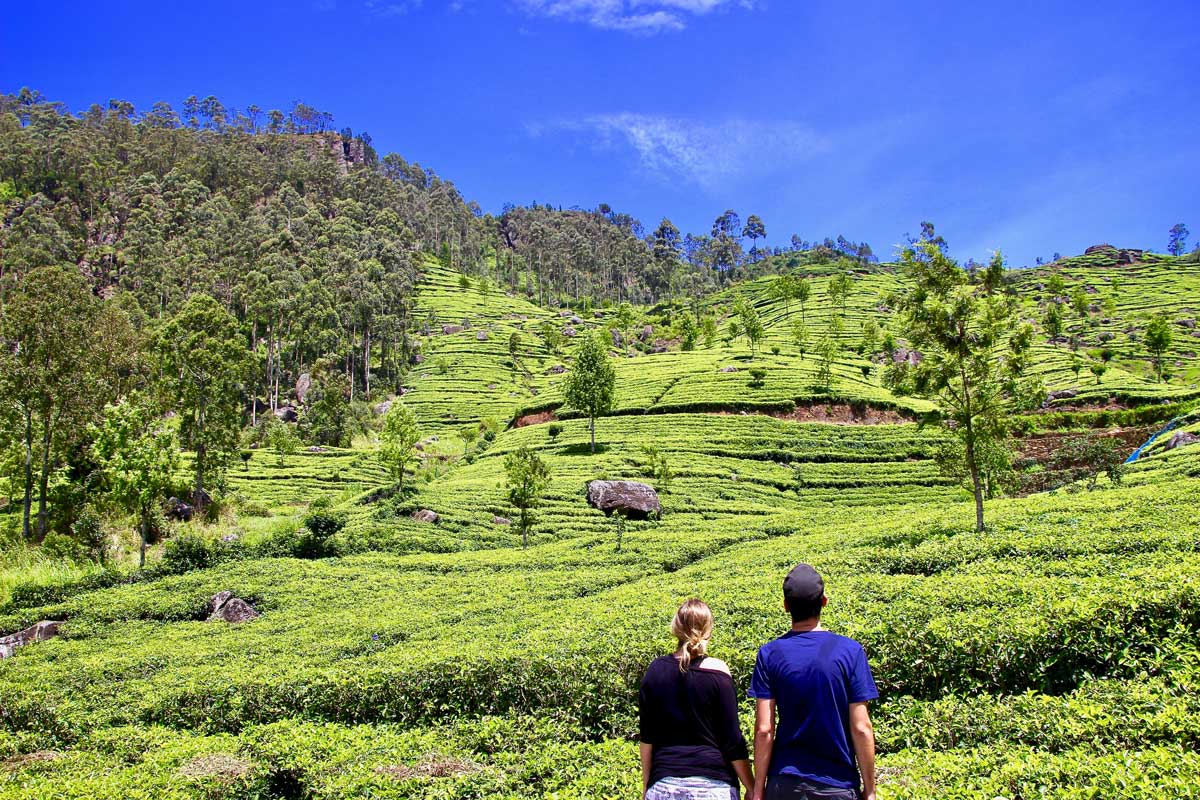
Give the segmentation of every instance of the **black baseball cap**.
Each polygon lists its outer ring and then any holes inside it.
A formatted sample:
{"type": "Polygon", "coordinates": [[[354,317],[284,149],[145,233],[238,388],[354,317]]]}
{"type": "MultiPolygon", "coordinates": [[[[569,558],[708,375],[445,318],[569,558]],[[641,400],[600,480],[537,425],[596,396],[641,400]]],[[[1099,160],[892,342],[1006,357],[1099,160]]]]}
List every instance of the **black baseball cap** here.
{"type": "Polygon", "coordinates": [[[820,574],[809,564],[801,563],[796,566],[788,573],[783,582],[783,591],[785,598],[802,602],[815,602],[821,600],[824,596],[824,583],[820,574]]]}

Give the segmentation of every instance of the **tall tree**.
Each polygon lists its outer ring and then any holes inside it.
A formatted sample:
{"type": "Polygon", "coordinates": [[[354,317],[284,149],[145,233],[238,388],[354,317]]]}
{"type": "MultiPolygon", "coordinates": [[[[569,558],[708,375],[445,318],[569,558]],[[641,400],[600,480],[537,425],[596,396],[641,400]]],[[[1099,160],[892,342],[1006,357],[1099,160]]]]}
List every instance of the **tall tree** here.
{"type": "Polygon", "coordinates": [[[105,406],[102,423],[92,429],[93,439],[92,450],[111,501],[118,507],[136,516],[140,540],[139,566],[144,566],[147,547],[156,504],[162,501],[170,486],[178,464],[178,445],[175,435],[156,408],[145,397],[133,395],[116,404],[105,406]]]}
{"type": "Polygon", "coordinates": [[[795,280],[793,288],[793,292],[801,307],[802,317],[802,321],[806,323],[806,305],[811,296],[812,286],[806,278],[801,277],[795,280]]]}
{"type": "Polygon", "coordinates": [[[726,274],[741,263],[742,251],[740,240],[741,230],[740,219],[736,212],[730,209],[722,213],[713,223],[712,230],[711,251],[713,262],[713,266],[718,272],[726,274]]]}
{"type": "Polygon", "coordinates": [[[763,338],[765,331],[762,321],[753,303],[745,298],[739,298],[734,308],[739,324],[739,331],[747,340],[751,349],[751,360],[755,357],[758,344],[763,338]]]}
{"type": "Polygon", "coordinates": [[[1187,238],[1190,232],[1185,224],[1181,223],[1177,223],[1169,230],[1168,249],[1169,253],[1176,256],[1182,255],[1185,251],[1187,238]]]}
{"type": "Polygon", "coordinates": [[[615,371],[610,361],[607,346],[601,335],[593,333],[584,337],[576,351],[574,364],[564,385],[564,398],[568,406],[586,414],[589,419],[591,453],[595,454],[595,421],[597,417],[610,411],[615,404],[616,390],[615,371]]]}
{"type": "Polygon", "coordinates": [[[759,258],[759,251],[756,244],[757,240],[766,236],[765,227],[761,218],[752,214],[747,219],[741,235],[751,240],[751,248],[750,253],[752,261],[758,262],[759,258]]]}
{"type": "Polygon", "coordinates": [[[65,267],[40,267],[26,274],[15,291],[0,304],[0,405],[7,407],[7,413],[0,413],[0,421],[6,420],[0,439],[20,444],[22,465],[23,507],[22,529],[25,538],[41,540],[48,530],[48,496],[50,476],[59,468],[69,448],[78,443],[88,424],[97,418],[105,403],[129,381],[139,352],[126,316],[114,305],[105,305],[90,292],[78,270],[65,267]],[[39,489],[36,532],[31,521],[33,491],[39,489]]]}
{"type": "Polygon", "coordinates": [[[948,427],[961,442],[975,500],[977,531],[984,529],[984,459],[1005,443],[1008,435],[1006,415],[1019,401],[1023,388],[1017,383],[1025,367],[1031,336],[1028,327],[1018,324],[1016,307],[1012,299],[991,293],[944,253],[945,247],[932,241],[920,241],[902,251],[901,266],[909,285],[897,301],[901,324],[906,338],[924,357],[916,366],[898,365],[887,373],[887,381],[896,391],[913,393],[937,399],[948,427]]]}
{"type": "Polygon", "coordinates": [[[181,417],[180,431],[185,445],[194,451],[194,500],[197,505],[204,505],[208,487],[223,480],[225,470],[238,451],[245,386],[252,361],[245,340],[234,317],[209,295],[197,294],[191,297],[179,312],[160,330],[159,347],[163,358],[165,378],[174,395],[176,409],[181,417]]]}
{"type": "Polygon", "coordinates": [[[402,495],[405,470],[416,458],[416,449],[420,436],[416,414],[398,400],[394,400],[386,415],[380,437],[380,457],[394,479],[398,481],[402,495]]]}
{"type": "Polygon", "coordinates": [[[1164,355],[1170,349],[1173,338],[1170,325],[1164,315],[1158,314],[1148,323],[1144,337],[1144,344],[1154,359],[1158,379],[1162,382],[1164,373],[1164,355]]]}
{"type": "Polygon", "coordinates": [[[522,538],[522,547],[528,546],[528,536],[544,493],[549,484],[549,469],[539,456],[527,446],[523,446],[506,455],[504,462],[508,500],[518,512],[518,524],[522,538]]]}
{"type": "Polygon", "coordinates": [[[853,288],[853,278],[847,273],[841,273],[830,280],[828,290],[831,301],[837,305],[844,316],[846,310],[846,304],[849,296],[853,288]]]}

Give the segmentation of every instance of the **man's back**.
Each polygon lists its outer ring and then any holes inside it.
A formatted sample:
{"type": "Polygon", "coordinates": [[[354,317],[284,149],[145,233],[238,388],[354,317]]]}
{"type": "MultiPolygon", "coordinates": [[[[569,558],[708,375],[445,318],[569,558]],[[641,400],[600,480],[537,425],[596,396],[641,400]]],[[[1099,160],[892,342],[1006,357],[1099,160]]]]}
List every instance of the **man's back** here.
{"type": "Polygon", "coordinates": [[[769,775],[793,775],[822,784],[850,789],[859,788],[859,778],[850,731],[849,705],[876,699],[878,694],[862,647],[852,639],[821,629],[800,632],[792,631],[760,648],[751,684],[750,695],[760,700],[774,700],[778,717],[769,769],[769,775]]]}

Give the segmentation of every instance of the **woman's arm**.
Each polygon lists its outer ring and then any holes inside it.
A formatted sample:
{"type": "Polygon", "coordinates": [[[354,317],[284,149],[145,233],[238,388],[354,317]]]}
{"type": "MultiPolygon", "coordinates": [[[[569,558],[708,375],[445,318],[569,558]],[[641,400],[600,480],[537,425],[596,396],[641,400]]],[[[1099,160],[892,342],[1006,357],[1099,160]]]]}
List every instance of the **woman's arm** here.
{"type": "Polygon", "coordinates": [[[712,729],[719,738],[719,745],[723,755],[747,790],[747,797],[753,797],[754,773],[749,761],[749,753],[746,740],[741,728],[736,701],[736,692],[727,667],[722,662],[712,659],[716,664],[716,670],[724,674],[717,681],[718,693],[715,711],[718,716],[712,729]]]}
{"type": "Polygon", "coordinates": [[[649,778],[651,773],[652,763],[652,755],[653,745],[643,742],[640,745],[642,785],[642,797],[644,798],[649,786],[649,778]]]}
{"type": "Polygon", "coordinates": [[[746,791],[745,800],[753,800],[754,796],[754,777],[753,770],[748,759],[738,759],[730,763],[746,791]]]}

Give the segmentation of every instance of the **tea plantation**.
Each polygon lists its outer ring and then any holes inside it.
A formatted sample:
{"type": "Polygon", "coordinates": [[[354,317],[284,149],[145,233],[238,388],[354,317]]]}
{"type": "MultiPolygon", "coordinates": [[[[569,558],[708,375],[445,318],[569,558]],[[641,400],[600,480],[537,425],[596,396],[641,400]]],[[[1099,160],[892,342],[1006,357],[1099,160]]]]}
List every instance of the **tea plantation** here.
{"type": "MultiPolygon", "coordinates": [[[[711,652],[731,664],[748,732],[753,712],[745,694],[757,646],[788,629],[778,584],[792,564],[809,560],[825,575],[830,599],[824,624],[865,644],[882,696],[874,706],[882,798],[1200,798],[1200,445],[1149,448],[1120,481],[987,501],[988,531],[975,533],[970,495],[935,464],[947,432],[916,421],[932,404],[889,392],[875,363],[847,346],[827,387],[817,387],[815,357],[799,352],[791,331],[797,318],[821,336],[834,314],[822,275],[806,308],[776,299],[766,278],[709,299],[703,311],[721,320],[716,340],[684,352],[660,309],[641,348],[614,346],[618,392],[615,413],[597,420],[598,453],[590,454],[587,421],[562,406],[562,383],[573,346],[548,332],[570,328],[576,337],[611,320],[615,309],[550,311],[475,285],[431,262],[421,285],[422,346],[399,400],[417,413],[425,439],[414,491],[396,493],[370,442],[283,455],[257,449],[229,472],[231,509],[219,525],[179,524],[176,539],[198,534],[206,543],[189,558],[156,559],[145,573],[125,569],[12,577],[1,587],[0,632],[16,631],[41,619],[66,620],[63,633],[0,662],[0,798],[612,798],[638,796],[636,693],[646,663],[673,647],[667,623],[680,601],[701,596],[717,615],[711,652]],[[504,456],[522,447],[533,449],[550,467],[550,488],[525,549],[504,490],[504,456]],[[584,485],[594,478],[628,478],[656,483],[664,509],[660,520],[622,522],[586,505],[584,485]],[[766,325],[753,379],[745,341],[724,342],[736,294],[751,299],[766,325]],[[318,497],[346,522],[332,537],[306,552],[300,518],[318,497]],[[209,598],[225,589],[252,603],[262,617],[236,625],[205,621],[209,598]],[[486,433],[472,446],[457,432],[484,421],[486,433]],[[670,477],[654,471],[649,445],[670,464],[670,477]],[[436,524],[411,518],[419,508],[438,513],[436,524]]],[[[1152,311],[1190,320],[1200,308],[1200,271],[1151,255],[1121,268],[1094,255],[1055,265],[1066,286],[1113,302],[1067,323],[1079,346],[1039,338],[1034,367],[1059,398],[1025,424],[1028,429],[1100,430],[1137,424],[1155,429],[1195,406],[1197,363],[1193,328],[1177,325],[1170,381],[1158,383],[1135,339],[1152,311]],[[1109,345],[1104,375],[1074,370],[1072,359],[1109,345]]],[[[900,284],[895,272],[883,268],[856,276],[845,307],[847,337],[855,340],[900,284]]],[[[1015,276],[1033,321],[1049,271],[1015,276]]],[[[1191,416],[1177,430],[1200,431],[1191,416]]]]}

